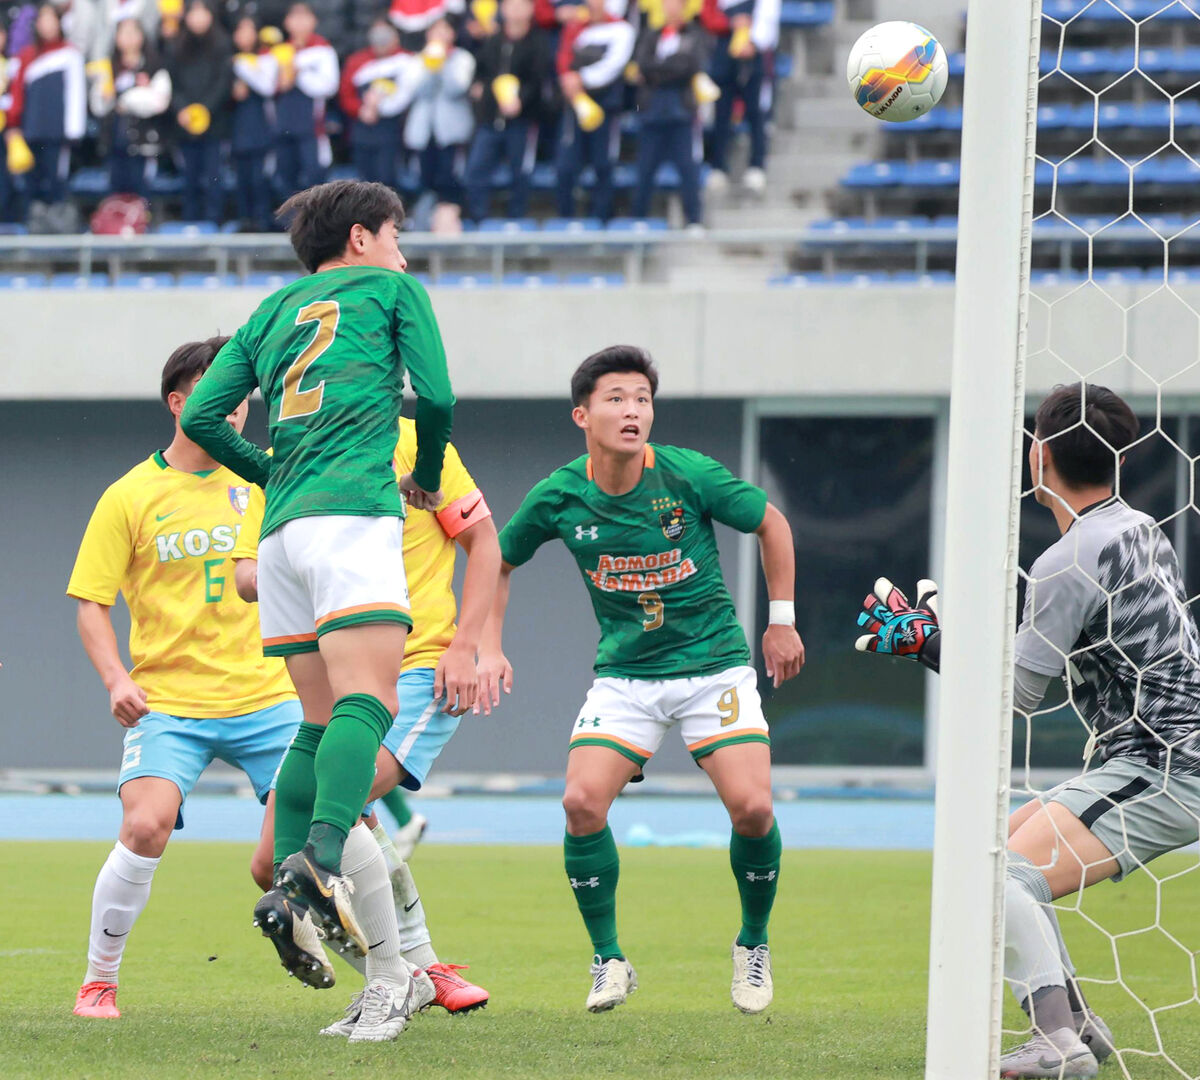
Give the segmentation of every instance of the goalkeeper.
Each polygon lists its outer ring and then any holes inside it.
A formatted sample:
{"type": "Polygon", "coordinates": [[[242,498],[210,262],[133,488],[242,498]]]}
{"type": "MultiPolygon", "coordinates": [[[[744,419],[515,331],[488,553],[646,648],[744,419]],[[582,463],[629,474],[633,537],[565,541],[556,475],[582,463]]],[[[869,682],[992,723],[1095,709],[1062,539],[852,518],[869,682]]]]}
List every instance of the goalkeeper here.
{"type": "MultiPolygon", "coordinates": [[[[1151,516],[1132,509],[1113,493],[1120,452],[1137,438],[1138,422],[1125,401],[1103,386],[1073,384],[1056,388],[1039,406],[1029,460],[1037,501],[1053,513],[1062,535],[1032,564],[1015,649],[1014,703],[1026,716],[1038,709],[1053,677],[1063,677],[1071,703],[1090,733],[1082,773],[1015,811],[1010,820],[1006,882],[1005,977],[1033,1024],[1033,1038],[1000,1059],[1003,1077],[1092,1077],[1114,1048],[1109,1030],[1084,1001],[1051,902],[1106,879],[1119,880],[1158,856],[1197,841],[1200,821],[1200,635],[1189,611],[1178,560],[1170,542],[1151,516]]],[[[887,579],[879,579],[860,616],[859,650],[913,657],[937,671],[940,646],[935,584],[923,580],[914,606],[887,579]]]]}

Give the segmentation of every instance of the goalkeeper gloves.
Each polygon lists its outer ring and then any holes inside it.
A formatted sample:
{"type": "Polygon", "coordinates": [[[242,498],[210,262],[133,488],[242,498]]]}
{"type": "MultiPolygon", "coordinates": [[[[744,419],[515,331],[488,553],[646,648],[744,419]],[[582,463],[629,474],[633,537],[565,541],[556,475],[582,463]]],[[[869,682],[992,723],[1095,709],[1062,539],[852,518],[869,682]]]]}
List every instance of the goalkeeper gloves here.
{"type": "Polygon", "coordinates": [[[930,579],[918,581],[916,605],[912,605],[904,594],[886,578],[880,577],[875,584],[874,591],[866,597],[857,619],[858,625],[868,632],[858,638],[855,644],[856,649],[901,657],[912,657],[937,672],[940,660],[940,633],[937,598],[938,585],[930,579]]]}

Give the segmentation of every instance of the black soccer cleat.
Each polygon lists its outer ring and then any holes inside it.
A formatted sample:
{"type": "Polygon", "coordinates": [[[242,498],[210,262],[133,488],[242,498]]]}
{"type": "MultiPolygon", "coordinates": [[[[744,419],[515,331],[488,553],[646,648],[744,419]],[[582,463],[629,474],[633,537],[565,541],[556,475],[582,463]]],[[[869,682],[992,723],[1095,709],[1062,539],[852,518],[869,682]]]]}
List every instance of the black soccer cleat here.
{"type": "Polygon", "coordinates": [[[326,958],[315,927],[302,906],[288,899],[280,889],[273,888],[262,896],[255,906],[253,924],[274,944],[282,965],[289,975],[298,978],[304,985],[317,989],[331,988],[335,982],[335,973],[326,958]]]}
{"type": "Polygon", "coordinates": [[[287,857],[279,866],[275,876],[275,886],[290,900],[296,900],[310,911],[313,924],[322,932],[326,942],[340,951],[366,956],[369,946],[349,901],[354,887],[349,880],[317,862],[311,845],[306,845],[303,850],[287,857]]]}

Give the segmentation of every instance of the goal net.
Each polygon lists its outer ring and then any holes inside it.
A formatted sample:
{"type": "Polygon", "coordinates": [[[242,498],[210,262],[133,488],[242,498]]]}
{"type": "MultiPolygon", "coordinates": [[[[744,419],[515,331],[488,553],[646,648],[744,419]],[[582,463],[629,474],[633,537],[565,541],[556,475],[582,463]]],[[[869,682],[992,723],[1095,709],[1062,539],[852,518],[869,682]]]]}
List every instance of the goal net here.
{"type": "MultiPolygon", "coordinates": [[[[1105,846],[1120,858],[1124,879],[1077,886],[1053,904],[1080,993],[1112,1031],[1115,1047],[1101,1073],[1132,1078],[1200,1076],[1200,879],[1195,843],[1155,858],[1193,819],[1186,755],[1153,719],[1147,700],[1158,667],[1197,655],[1189,605],[1200,591],[1200,524],[1194,470],[1200,443],[1200,229],[1200,0],[985,0],[971,3],[968,20],[945,581],[943,587],[944,648],[940,713],[927,1077],[996,1076],[999,1051],[1031,1037],[1031,1023],[1005,985],[1003,900],[1009,813],[1031,800],[1045,804],[1056,784],[1071,778],[1096,797],[1080,819],[1105,822],[1105,846]],[[1128,445],[1112,445],[1117,499],[1150,516],[1177,556],[1178,574],[1158,566],[1153,586],[1119,567],[1101,574],[1083,548],[1057,572],[1087,579],[1103,592],[1107,637],[1084,637],[1059,650],[1065,675],[1036,708],[1021,711],[1012,698],[1017,599],[1046,586],[1032,565],[1062,534],[1025,461],[1033,434],[1033,409],[1055,385],[1110,387],[1136,410],[1141,432],[1128,445]],[[1135,656],[1121,644],[1131,596],[1156,589],[1176,609],[1178,634],[1135,656]],[[1130,735],[1148,745],[1164,785],[1116,790],[1097,771],[1117,741],[1130,735]],[[1085,683],[1104,653],[1121,657],[1108,690],[1125,701],[1118,731],[1085,683]]],[[[1044,870],[1077,854],[1061,833],[1044,870]]]]}

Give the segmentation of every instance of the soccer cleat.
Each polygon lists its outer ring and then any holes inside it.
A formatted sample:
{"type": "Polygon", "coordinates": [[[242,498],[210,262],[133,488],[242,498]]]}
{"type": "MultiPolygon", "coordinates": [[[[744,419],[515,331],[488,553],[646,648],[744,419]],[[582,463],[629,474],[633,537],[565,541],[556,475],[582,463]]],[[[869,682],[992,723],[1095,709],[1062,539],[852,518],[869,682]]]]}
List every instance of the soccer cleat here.
{"type": "Polygon", "coordinates": [[[286,858],[277,869],[275,884],[290,900],[297,900],[309,909],[314,925],[323,932],[325,940],[342,952],[352,951],[363,957],[368,953],[368,944],[351,906],[350,898],[353,892],[353,883],[318,863],[309,844],[304,849],[286,858]]]}
{"type": "Polygon", "coordinates": [[[1092,1052],[1071,1028],[1062,1028],[1047,1034],[1036,1031],[1029,1041],[1001,1056],[999,1075],[1004,1078],[1045,1078],[1049,1080],[1076,1080],[1096,1077],[1100,1067],[1092,1052]]]}
{"type": "Polygon", "coordinates": [[[411,857],[416,847],[422,838],[428,824],[428,819],[420,813],[413,813],[408,823],[398,829],[392,834],[393,843],[401,860],[407,862],[411,857]]]}
{"type": "Polygon", "coordinates": [[[1111,1031],[1103,1020],[1089,1008],[1084,1012],[1074,1012],[1074,1026],[1080,1034],[1080,1039],[1092,1052],[1098,1063],[1102,1064],[1115,1051],[1115,1044],[1111,1031]]]}
{"type": "Polygon", "coordinates": [[[79,1017],[102,1019],[119,1019],[121,1015],[116,1003],[117,984],[101,981],[95,981],[83,984],[78,992],[73,1012],[79,1017]]]}
{"type": "Polygon", "coordinates": [[[414,991],[413,979],[409,978],[403,989],[381,981],[369,983],[363,991],[360,1016],[348,1038],[351,1043],[394,1041],[401,1033],[412,1010],[414,991]]]}
{"type": "Polygon", "coordinates": [[[468,969],[468,965],[438,963],[429,966],[425,969],[433,984],[436,994],[433,1003],[452,1013],[465,1013],[475,1009],[485,1007],[489,1000],[489,994],[486,990],[463,979],[457,972],[468,969]]]}
{"type": "Polygon", "coordinates": [[[319,1034],[326,1036],[350,1037],[358,1021],[362,1011],[362,1002],[364,994],[360,991],[354,995],[350,1003],[344,1011],[343,1016],[332,1024],[320,1030],[319,1034]]]}
{"type": "Polygon", "coordinates": [[[735,941],[732,949],[733,971],[731,995],[734,1006],[746,1015],[760,1013],[771,1004],[773,996],[773,982],[769,947],[765,944],[750,948],[739,945],[735,941]]]}
{"type": "Polygon", "coordinates": [[[636,974],[630,963],[625,959],[612,959],[602,962],[597,954],[589,970],[594,980],[586,1001],[586,1009],[592,1013],[607,1011],[625,1002],[629,994],[636,990],[638,986],[636,974]]]}
{"type": "Polygon", "coordinates": [[[335,972],[328,962],[309,912],[295,901],[290,901],[279,888],[272,888],[260,898],[255,907],[253,924],[274,944],[282,965],[289,975],[298,978],[303,984],[316,989],[331,988],[335,982],[335,972]]]}

